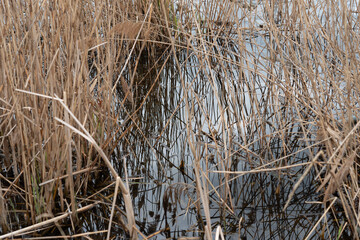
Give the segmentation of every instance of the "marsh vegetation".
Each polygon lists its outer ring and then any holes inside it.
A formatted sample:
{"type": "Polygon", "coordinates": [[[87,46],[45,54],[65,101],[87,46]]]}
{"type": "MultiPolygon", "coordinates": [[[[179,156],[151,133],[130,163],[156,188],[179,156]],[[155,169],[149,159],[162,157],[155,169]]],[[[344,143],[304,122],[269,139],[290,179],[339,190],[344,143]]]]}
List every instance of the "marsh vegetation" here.
{"type": "Polygon", "coordinates": [[[180,239],[359,239],[359,125],[360,75],[359,3],[355,1],[290,1],[286,0],[222,1],[163,0],[101,1],[95,0],[53,1],[2,0],[0,7],[0,238],[65,239],[69,238],[100,239],[180,239]]]}

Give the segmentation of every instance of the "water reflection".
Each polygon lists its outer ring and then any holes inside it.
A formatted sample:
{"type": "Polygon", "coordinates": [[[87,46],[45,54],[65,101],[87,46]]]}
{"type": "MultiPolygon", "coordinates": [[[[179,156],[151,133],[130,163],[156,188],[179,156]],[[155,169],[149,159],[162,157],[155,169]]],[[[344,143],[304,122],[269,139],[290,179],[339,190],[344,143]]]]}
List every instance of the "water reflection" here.
{"type": "Polygon", "coordinates": [[[131,180],[131,190],[135,205],[135,213],[139,230],[146,235],[157,233],[159,238],[203,237],[203,230],[206,223],[203,218],[202,207],[194,179],[194,157],[189,147],[189,131],[193,134],[202,167],[207,170],[212,226],[222,225],[228,239],[234,238],[251,239],[266,238],[277,239],[292,238],[303,239],[311,230],[323,211],[323,205],[309,202],[318,200],[315,191],[317,185],[313,183],[314,172],[302,182],[288,208],[283,212],[284,206],[295,182],[302,173],[302,168],[251,174],[225,176],[216,172],[225,170],[222,161],[227,165],[226,169],[230,171],[249,170],[271,160],[283,159],[277,162],[278,166],[297,163],[308,162],[311,154],[304,150],[287,157],[291,153],[306,148],[306,144],[300,140],[300,135],[293,133],[298,131],[299,125],[278,126],[274,123],[279,115],[292,121],[294,112],[279,101],[272,107],[278,111],[269,111],[260,118],[249,118],[253,104],[248,97],[255,93],[256,99],[260,100],[269,94],[266,90],[264,81],[260,78],[256,82],[259,86],[250,86],[248,78],[255,78],[247,72],[243,74],[244,81],[238,81],[238,69],[226,73],[217,71],[215,87],[208,76],[210,69],[196,68],[199,63],[195,56],[191,59],[180,53],[179,57],[184,66],[179,72],[169,58],[161,57],[166,66],[161,72],[150,62],[143,62],[136,75],[133,91],[134,105],[127,105],[128,112],[120,118],[127,119],[132,112],[136,112],[125,128],[134,125],[125,136],[125,140],[116,146],[113,162],[119,161],[118,169],[120,173],[125,159],[129,176],[137,179],[131,180]],[[188,113],[185,109],[184,94],[195,95],[191,100],[191,129],[187,131],[188,113]],[[265,135],[276,131],[290,135],[287,142],[275,135],[265,135]],[[191,90],[186,91],[181,86],[180,76],[184,79],[191,90]],[[222,80],[225,76],[233,80],[224,84],[222,80]],[[227,94],[235,91],[239,95],[233,96],[227,94]],[[226,108],[225,113],[219,112],[226,108]],[[246,119],[256,119],[250,122],[246,119]],[[214,87],[218,90],[215,94],[214,87]]]}

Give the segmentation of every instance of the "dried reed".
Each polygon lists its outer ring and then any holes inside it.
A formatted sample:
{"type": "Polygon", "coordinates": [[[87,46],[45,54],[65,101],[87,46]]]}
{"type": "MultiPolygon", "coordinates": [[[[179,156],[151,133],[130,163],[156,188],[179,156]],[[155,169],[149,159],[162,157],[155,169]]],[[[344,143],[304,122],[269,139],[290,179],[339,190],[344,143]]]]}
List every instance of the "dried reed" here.
{"type": "MultiPolygon", "coordinates": [[[[241,201],[256,191],[254,178],[264,176],[271,181],[275,196],[285,195],[287,200],[280,209],[287,210],[303,185],[310,178],[320,194],[324,212],[305,233],[308,238],[319,232],[329,238],[346,233],[359,240],[359,216],[359,123],[353,124],[352,119],[358,119],[360,103],[358,5],[356,1],[263,1],[114,1],[41,1],[3,0],[0,6],[0,167],[0,219],[2,239],[28,233],[50,224],[66,237],[61,225],[71,216],[71,234],[78,234],[75,225],[80,218],[79,213],[95,206],[101,193],[105,203],[113,196],[112,204],[104,204],[107,239],[114,233],[115,221],[125,226],[122,233],[136,239],[141,232],[138,228],[131,187],[127,175],[128,170],[152,168],[142,157],[150,155],[136,152],[143,145],[149,148],[157,163],[159,180],[158,185],[169,184],[162,196],[164,205],[169,205],[173,195],[177,205],[181,197],[190,199],[187,210],[193,205],[200,216],[198,226],[206,239],[223,238],[222,229],[226,235],[228,218],[236,219],[236,226],[242,226],[243,217],[236,214],[241,201]],[[163,152],[155,148],[166,135],[176,136],[176,143],[181,141],[190,160],[182,156],[178,163],[159,157],[163,152]],[[182,184],[172,183],[166,168],[174,165],[188,182],[182,184]],[[344,213],[344,224],[339,226],[326,216],[336,217],[338,212],[344,213]],[[219,209],[220,227],[212,217],[211,209],[215,204],[219,209]],[[130,152],[133,160],[122,166],[119,159],[130,152]],[[122,196],[122,206],[116,206],[119,184],[122,196]],[[153,142],[149,133],[154,129],[159,129],[153,142]],[[108,187],[91,188],[101,181],[108,187]],[[156,102],[166,110],[154,111],[156,102]],[[174,126],[180,126],[179,134],[174,134],[174,126]],[[189,185],[196,190],[190,195],[189,185]],[[293,191],[284,191],[284,184],[293,191]],[[125,214],[127,225],[121,220],[125,214]],[[109,188],[116,182],[116,189],[109,188]]],[[[156,229],[155,235],[167,230],[156,229]]],[[[136,187],[141,188],[146,184],[136,183],[136,187]]]]}

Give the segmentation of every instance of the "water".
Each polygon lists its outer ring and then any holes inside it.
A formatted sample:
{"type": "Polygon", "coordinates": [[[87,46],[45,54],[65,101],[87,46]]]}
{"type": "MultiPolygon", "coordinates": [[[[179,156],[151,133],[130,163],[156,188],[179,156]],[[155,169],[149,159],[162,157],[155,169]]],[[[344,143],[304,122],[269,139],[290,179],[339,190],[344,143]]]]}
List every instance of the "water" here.
{"type": "MultiPolygon", "coordinates": [[[[205,42],[196,40],[199,33],[195,26],[190,39],[193,45],[190,51],[180,50],[176,56],[180,64],[180,70],[173,57],[166,60],[163,55],[157,66],[152,59],[144,58],[139,66],[135,79],[134,103],[125,106],[131,112],[138,108],[135,120],[125,124],[135,123],[123,142],[116,147],[113,158],[113,164],[119,162],[118,171],[123,173],[122,166],[126,158],[128,176],[135,178],[131,182],[131,188],[135,209],[135,215],[140,232],[146,235],[156,234],[158,239],[166,238],[195,237],[203,238],[203,232],[206,222],[195,179],[194,164],[198,160],[207,182],[212,229],[219,225],[223,228],[227,239],[291,239],[318,238],[323,228],[322,223],[314,228],[316,222],[320,219],[324,209],[319,193],[315,191],[319,184],[313,179],[317,173],[311,170],[297,189],[287,209],[283,209],[294,186],[304,171],[303,167],[259,173],[239,174],[223,174],[215,171],[241,171],[250,170],[270,162],[273,168],[309,162],[316,150],[309,151],[308,146],[314,142],[313,136],[304,136],[304,128],[311,132],[315,131],[314,126],[310,124],[305,125],[297,122],[299,111],[288,103],[287,90],[274,83],[279,78],[286,82],[286,74],[282,69],[284,63],[275,61],[272,70],[266,59],[270,59],[272,53],[268,51],[269,37],[268,32],[260,29],[254,30],[245,30],[249,25],[264,25],[266,17],[262,12],[264,5],[259,1],[254,9],[250,11],[237,7],[238,17],[249,14],[242,23],[244,30],[230,32],[230,37],[223,38],[221,34],[215,35],[211,33],[205,42]],[[238,43],[238,38],[246,39],[241,47],[238,43]],[[208,52],[216,53],[216,56],[207,55],[208,52]],[[196,148],[193,152],[189,142],[196,148]],[[163,63],[166,67],[159,70],[163,63]]],[[[336,235],[338,226],[329,222],[329,232],[336,235]]],[[[128,115],[122,112],[119,121],[128,120],[128,115]]],[[[203,6],[204,15],[209,14],[205,9],[212,9],[203,6]]],[[[122,231],[119,224],[119,240],[122,231]]],[[[296,82],[295,77],[291,75],[292,81],[296,82]]],[[[118,106],[120,114],[123,106],[118,106]]],[[[297,49],[301,59],[301,50],[297,49]]]]}
{"type": "MultiPolygon", "coordinates": [[[[263,239],[304,238],[321,215],[323,210],[322,204],[309,202],[319,200],[315,190],[317,186],[313,181],[314,173],[310,174],[296,191],[295,197],[285,212],[283,209],[292,188],[303,172],[303,168],[284,170],[281,174],[277,171],[239,176],[233,174],[228,184],[230,195],[226,196],[226,202],[223,202],[223,195],[226,190],[224,175],[213,172],[224,170],[220,163],[223,161],[230,165],[228,169],[234,171],[249,170],[271,160],[283,158],[278,164],[282,166],[288,163],[295,164],[309,161],[309,152],[304,150],[290,157],[283,157],[307,146],[299,140],[299,135],[291,135],[287,143],[277,137],[263,138],[254,128],[259,127],[254,123],[246,123],[247,116],[240,122],[230,111],[237,111],[244,113],[253,111],[250,99],[245,96],[245,107],[229,105],[226,113],[222,113],[218,100],[223,98],[226,94],[219,93],[221,89],[222,74],[218,74],[216,79],[219,98],[214,97],[213,86],[205,73],[199,73],[196,60],[191,59],[180,72],[174,72],[172,62],[164,70],[155,91],[151,93],[137,116],[141,121],[140,129],[134,129],[128,137],[129,144],[120,144],[116,152],[126,156],[129,176],[143,178],[132,181],[131,187],[135,205],[135,214],[141,232],[148,235],[160,230],[159,239],[166,237],[174,238],[195,236],[203,237],[202,229],[205,223],[197,208],[203,214],[197,193],[193,168],[195,160],[188,143],[189,133],[197,147],[197,158],[202,158],[201,167],[208,170],[211,222],[213,227],[220,225],[226,233],[228,239],[234,238],[263,239]],[[188,113],[185,109],[184,94],[192,95],[191,91],[185,91],[180,84],[179,73],[184,78],[187,85],[191,85],[198,98],[191,100],[194,115],[190,121],[190,130],[186,130],[188,119],[188,113]],[[249,155],[240,147],[255,139],[255,143],[248,147],[253,153],[249,155]],[[210,131],[215,132],[216,144],[210,131]],[[285,144],[288,150],[284,154],[285,144]],[[231,126],[231,131],[225,130],[231,126]],[[264,150],[263,144],[268,145],[264,150]]],[[[267,95],[266,84],[260,78],[255,93],[259,101],[267,95]]],[[[236,69],[232,74],[233,82],[228,80],[226,88],[240,88],[241,83],[236,82],[238,75],[236,69]]],[[[145,80],[138,87],[140,99],[152,83],[145,80]]],[[[271,126],[267,123],[264,131],[268,134],[277,127],[275,123],[271,126]]],[[[259,121],[270,119],[265,114],[259,121]]],[[[300,126],[293,125],[294,131],[300,126]]],[[[252,90],[243,90],[243,94],[252,90]]],[[[114,156],[118,161],[122,157],[114,156]]],[[[156,77],[146,77],[152,80],[156,77]]],[[[282,114],[291,114],[287,111],[282,114]]]]}

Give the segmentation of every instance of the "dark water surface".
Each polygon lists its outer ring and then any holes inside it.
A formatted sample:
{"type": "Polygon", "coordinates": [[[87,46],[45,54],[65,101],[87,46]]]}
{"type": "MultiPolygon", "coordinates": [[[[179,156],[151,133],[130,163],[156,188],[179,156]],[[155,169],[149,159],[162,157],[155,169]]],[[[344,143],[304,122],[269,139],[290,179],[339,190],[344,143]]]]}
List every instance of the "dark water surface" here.
{"type": "MultiPolygon", "coordinates": [[[[225,162],[229,171],[242,171],[254,169],[263,163],[281,159],[268,167],[278,167],[309,162],[311,154],[306,147],[311,139],[306,142],[299,129],[301,125],[290,122],[296,116],[290,106],[283,105],[270,108],[263,107],[256,113],[249,97],[249,91],[255,91],[260,102],[270,94],[264,79],[248,72],[239,77],[239,66],[228,66],[226,73],[201,67],[199,61],[195,56],[187,60],[188,54],[180,52],[178,57],[183,66],[180,72],[170,60],[160,74],[158,68],[151,69],[151,60],[144,58],[143,68],[144,72],[139,74],[134,101],[142,104],[142,98],[153,84],[159,74],[160,78],[136,117],[140,121],[126,137],[127,141],[117,147],[113,156],[113,163],[119,162],[118,171],[122,171],[123,161],[126,160],[128,174],[135,179],[130,182],[135,205],[135,213],[139,230],[146,235],[160,231],[158,238],[203,237],[205,221],[195,182],[194,165],[195,158],[189,147],[189,131],[191,132],[202,169],[207,172],[212,227],[221,226],[229,239],[304,239],[310,232],[322,214],[324,209],[315,191],[318,186],[314,179],[315,173],[311,172],[299,186],[287,209],[282,211],[293,187],[304,171],[304,167],[296,167],[288,169],[257,173],[239,174],[230,174],[226,180],[225,175],[214,171],[223,171],[225,162]],[[289,125],[285,127],[276,124],[277,114],[289,118],[289,125]],[[184,102],[184,94],[191,96],[192,112],[190,118],[184,102]],[[186,93],[181,84],[180,78],[184,79],[186,84],[192,88],[186,93]],[[215,87],[209,78],[210,70],[215,72],[215,87]],[[286,143],[280,135],[285,132],[288,136],[286,143]],[[227,108],[226,113],[221,116],[221,109],[227,108]],[[249,79],[253,80],[254,86],[249,85],[249,79]],[[255,118],[251,115],[256,114],[260,116],[255,118]],[[243,150],[246,144],[248,151],[243,150]],[[279,135],[271,133],[279,131],[279,135]],[[216,132],[215,137],[210,134],[216,132]],[[237,111],[238,115],[231,113],[237,111]],[[226,123],[220,119],[226,119],[226,123]]],[[[310,236],[317,239],[321,230],[321,223],[310,236]]],[[[130,103],[128,108],[135,108],[130,103]]]]}

